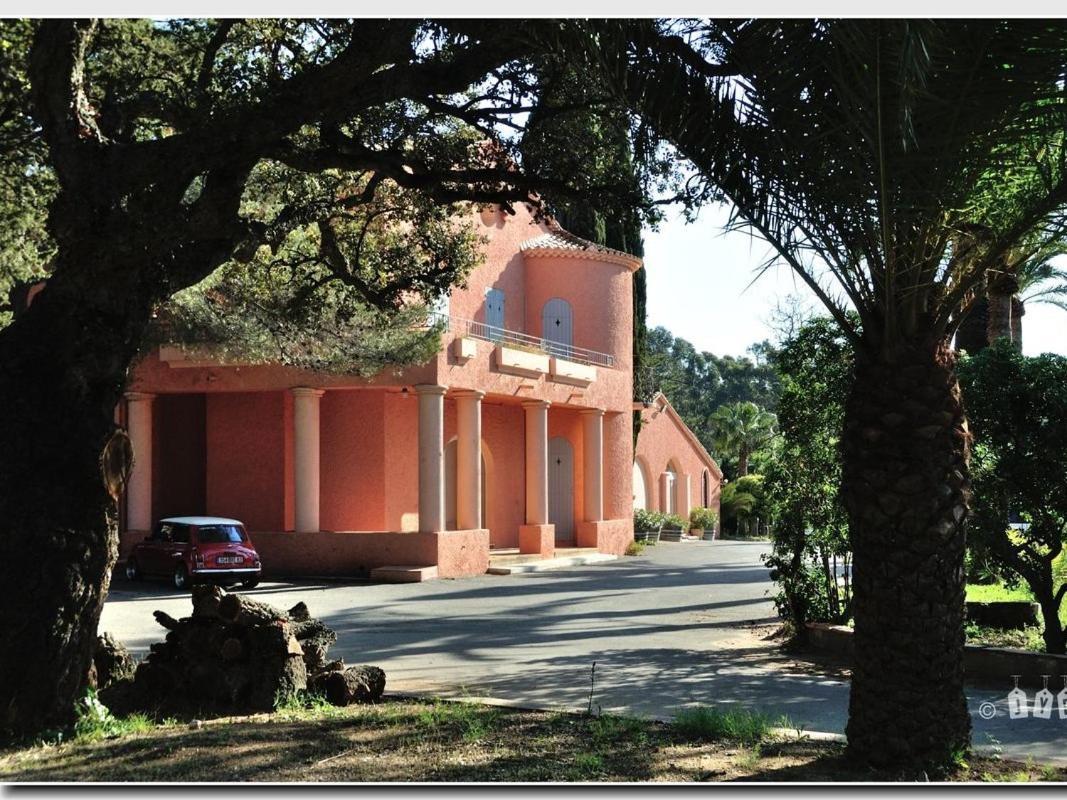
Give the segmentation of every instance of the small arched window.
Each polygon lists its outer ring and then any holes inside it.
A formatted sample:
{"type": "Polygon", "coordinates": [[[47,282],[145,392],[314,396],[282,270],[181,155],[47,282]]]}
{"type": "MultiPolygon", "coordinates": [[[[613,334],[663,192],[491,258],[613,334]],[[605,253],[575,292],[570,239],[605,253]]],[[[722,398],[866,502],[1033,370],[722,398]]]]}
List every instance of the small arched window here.
{"type": "Polygon", "coordinates": [[[710,488],[710,473],[706,468],[702,474],[702,506],[706,508],[710,506],[710,497],[711,493],[710,488]]]}

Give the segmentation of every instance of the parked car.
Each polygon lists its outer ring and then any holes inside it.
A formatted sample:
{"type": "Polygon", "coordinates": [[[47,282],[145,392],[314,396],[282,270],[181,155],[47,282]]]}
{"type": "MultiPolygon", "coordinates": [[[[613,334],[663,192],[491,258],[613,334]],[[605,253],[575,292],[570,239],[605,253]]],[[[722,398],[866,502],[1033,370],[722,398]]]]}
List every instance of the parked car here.
{"type": "Polygon", "coordinates": [[[240,521],[226,518],[189,516],[164,518],[156,524],[150,536],[136,545],[126,561],[125,573],[127,580],[134,581],[149,575],[169,576],[176,589],[184,589],[194,582],[240,583],[246,589],[254,588],[258,584],[261,573],[261,561],[244,526],[240,521]]]}

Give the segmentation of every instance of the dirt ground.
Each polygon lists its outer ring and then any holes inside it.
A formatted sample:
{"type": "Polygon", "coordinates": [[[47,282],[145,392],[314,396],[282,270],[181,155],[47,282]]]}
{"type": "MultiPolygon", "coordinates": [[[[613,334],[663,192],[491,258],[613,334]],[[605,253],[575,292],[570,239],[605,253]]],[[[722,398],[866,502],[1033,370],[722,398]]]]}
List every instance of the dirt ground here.
{"type": "MultiPolygon", "coordinates": [[[[109,739],[44,744],[0,752],[0,780],[46,782],[138,781],[163,782],[299,781],[316,782],[675,781],[880,781],[927,777],[880,774],[851,767],[844,761],[840,743],[770,738],[758,744],[689,741],[663,723],[609,716],[592,717],[511,709],[485,705],[394,698],[374,706],[297,708],[268,715],[185,721],[169,720],[143,731],[109,739]]],[[[1067,781],[1067,770],[988,758],[973,758],[945,779],[955,781],[1067,781]]]]}

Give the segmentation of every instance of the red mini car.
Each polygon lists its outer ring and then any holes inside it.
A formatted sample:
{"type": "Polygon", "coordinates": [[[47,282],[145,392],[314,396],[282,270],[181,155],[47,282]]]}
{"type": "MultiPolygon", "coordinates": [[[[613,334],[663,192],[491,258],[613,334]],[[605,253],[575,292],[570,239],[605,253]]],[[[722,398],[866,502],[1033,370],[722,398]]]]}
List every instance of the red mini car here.
{"type": "Polygon", "coordinates": [[[237,520],[224,518],[188,516],[162,519],[156,525],[151,535],[136,545],[126,562],[125,573],[128,580],[134,581],[145,575],[169,575],[176,589],[185,589],[193,582],[240,583],[246,589],[254,588],[258,584],[261,572],[261,562],[243,524],[237,520]]]}

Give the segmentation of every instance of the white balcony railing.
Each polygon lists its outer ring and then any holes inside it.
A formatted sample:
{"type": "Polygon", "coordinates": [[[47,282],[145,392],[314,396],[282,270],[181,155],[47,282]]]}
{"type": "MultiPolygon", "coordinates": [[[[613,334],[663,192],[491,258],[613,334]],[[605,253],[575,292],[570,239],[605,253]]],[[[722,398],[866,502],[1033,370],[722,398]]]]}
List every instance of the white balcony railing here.
{"type": "Polygon", "coordinates": [[[611,355],[549,340],[475,321],[450,316],[437,312],[430,312],[429,319],[431,324],[441,325],[445,329],[463,336],[494,343],[534,349],[559,358],[578,363],[608,367],[613,367],[615,358],[611,355]]]}

